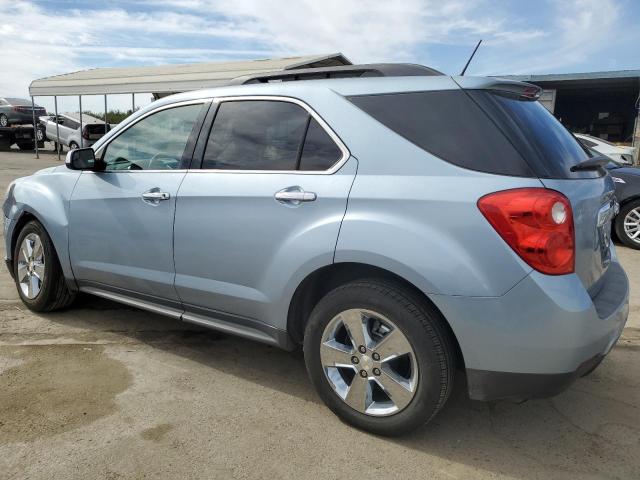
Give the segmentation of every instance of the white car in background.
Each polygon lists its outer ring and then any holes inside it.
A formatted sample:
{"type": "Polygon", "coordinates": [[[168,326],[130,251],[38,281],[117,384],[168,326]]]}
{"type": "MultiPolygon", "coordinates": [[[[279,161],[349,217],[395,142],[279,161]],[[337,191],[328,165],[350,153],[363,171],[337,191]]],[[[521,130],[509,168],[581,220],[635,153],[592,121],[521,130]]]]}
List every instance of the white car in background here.
{"type": "Polygon", "coordinates": [[[63,114],[43,116],[39,117],[40,123],[46,127],[46,139],[54,143],[54,149],[57,149],[57,143],[66,146],[71,150],[81,147],[90,147],[106,133],[111,129],[111,125],[107,124],[105,130],[105,123],[99,119],[83,113],[82,118],[82,132],[80,129],[80,119],[79,114],[73,113],[67,113],[63,114]]]}
{"type": "Polygon", "coordinates": [[[635,156],[635,148],[633,147],[617,146],[603,139],[584,134],[576,134],[575,135],[583,144],[592,149],[611,158],[617,162],[627,165],[633,165],[635,156]]]}

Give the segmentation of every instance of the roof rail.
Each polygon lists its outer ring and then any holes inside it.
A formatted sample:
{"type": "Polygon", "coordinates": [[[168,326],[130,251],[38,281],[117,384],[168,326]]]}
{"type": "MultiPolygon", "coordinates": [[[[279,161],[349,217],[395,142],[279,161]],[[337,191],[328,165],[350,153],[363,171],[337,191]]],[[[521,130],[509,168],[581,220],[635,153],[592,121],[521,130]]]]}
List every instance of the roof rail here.
{"type": "Polygon", "coordinates": [[[373,77],[423,76],[439,76],[444,74],[434,69],[422,65],[399,63],[391,63],[387,64],[370,64],[338,66],[287,70],[248,75],[234,78],[229,81],[228,85],[237,85],[304,80],[336,78],[373,77]]]}

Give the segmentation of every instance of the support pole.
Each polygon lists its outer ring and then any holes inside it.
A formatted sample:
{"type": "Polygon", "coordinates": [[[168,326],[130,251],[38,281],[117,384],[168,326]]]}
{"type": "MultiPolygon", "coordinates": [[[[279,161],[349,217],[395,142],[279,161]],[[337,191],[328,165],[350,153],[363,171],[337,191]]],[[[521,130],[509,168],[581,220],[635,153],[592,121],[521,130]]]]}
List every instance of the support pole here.
{"type": "Polygon", "coordinates": [[[105,93],[104,98],[104,131],[105,135],[108,131],[107,114],[107,96],[105,93]]]}
{"type": "Polygon", "coordinates": [[[132,114],[135,113],[135,93],[132,93],[132,114]]]}
{"type": "Polygon", "coordinates": [[[80,130],[80,148],[84,148],[83,126],[82,111],[82,95],[79,95],[79,110],[80,130]]]}
{"type": "Polygon", "coordinates": [[[58,161],[60,161],[60,151],[61,147],[59,131],[59,120],[58,115],[57,100],[57,96],[54,96],[54,104],[56,127],[56,146],[58,161]]]}
{"type": "Polygon", "coordinates": [[[34,97],[32,96],[31,95],[32,105],[32,115],[33,119],[34,135],[34,139],[35,151],[36,159],[39,159],[38,144],[38,130],[36,122],[34,97]]]}

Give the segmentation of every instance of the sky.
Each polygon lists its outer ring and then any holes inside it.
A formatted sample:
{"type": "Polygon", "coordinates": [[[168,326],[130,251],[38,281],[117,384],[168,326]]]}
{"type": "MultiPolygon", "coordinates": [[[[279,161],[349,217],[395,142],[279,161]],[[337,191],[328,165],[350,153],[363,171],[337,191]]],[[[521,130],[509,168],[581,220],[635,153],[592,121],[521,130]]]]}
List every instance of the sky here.
{"type": "MultiPolygon", "coordinates": [[[[586,72],[590,71],[640,69],[640,0],[377,0],[106,0],[98,2],[94,0],[0,0],[0,96],[27,97],[29,84],[34,79],[91,68],[239,60],[341,52],[354,63],[385,62],[409,62],[427,65],[449,74],[458,74],[479,39],[484,41],[466,75],[586,72]]],[[[130,96],[109,97],[110,107],[127,108],[131,102],[130,96]]],[[[58,111],[77,110],[77,99],[62,98],[58,111]]],[[[90,97],[83,100],[83,108],[102,109],[102,98],[90,97]]],[[[36,102],[52,110],[53,99],[39,97],[36,102]]],[[[139,95],[135,101],[139,104],[149,103],[149,95],[139,95]]]]}

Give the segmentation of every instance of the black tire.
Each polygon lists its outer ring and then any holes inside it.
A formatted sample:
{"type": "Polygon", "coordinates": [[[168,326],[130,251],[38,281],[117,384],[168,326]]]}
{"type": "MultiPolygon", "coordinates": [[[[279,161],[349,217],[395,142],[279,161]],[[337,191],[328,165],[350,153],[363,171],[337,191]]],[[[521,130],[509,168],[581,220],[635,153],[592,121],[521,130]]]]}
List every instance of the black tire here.
{"type": "Polygon", "coordinates": [[[8,119],[8,117],[4,114],[0,114],[0,127],[6,127],[10,126],[8,119]]]}
{"type": "Polygon", "coordinates": [[[629,202],[624,205],[616,217],[614,225],[616,235],[622,243],[631,248],[640,250],[640,235],[636,239],[632,239],[625,230],[624,225],[625,218],[627,217],[632,210],[636,210],[636,212],[640,212],[640,199],[629,202]]]}
{"type": "Polygon", "coordinates": [[[48,140],[47,138],[45,129],[41,127],[37,127],[36,132],[36,140],[39,142],[43,142],[48,140]]]}
{"type": "Polygon", "coordinates": [[[33,143],[18,143],[17,145],[20,150],[34,150],[35,148],[35,144],[33,143]]]}
{"type": "Polygon", "coordinates": [[[45,229],[39,222],[34,220],[27,223],[19,233],[14,251],[13,262],[14,278],[18,292],[23,302],[30,310],[38,312],[46,312],[61,309],[70,306],[76,295],[68,289],[55,249],[51,240],[45,229]],[[21,290],[18,269],[18,260],[21,246],[25,237],[33,232],[39,236],[43,247],[45,263],[45,268],[40,291],[35,298],[30,298],[21,290]]]}
{"type": "Polygon", "coordinates": [[[72,141],[69,145],[69,150],[74,150],[79,148],[79,147],[77,143],[72,141]]]}
{"type": "Polygon", "coordinates": [[[344,421],[356,427],[379,435],[392,436],[402,435],[425,424],[437,414],[446,402],[454,383],[455,363],[455,347],[442,315],[430,304],[400,284],[379,279],[369,279],[351,282],[335,289],[322,298],[313,310],[305,330],[304,343],[305,361],[309,375],[318,394],[329,408],[344,421]],[[371,416],[350,407],[334,390],[328,380],[321,363],[320,345],[325,328],[333,318],[343,311],[355,308],[372,310],[386,316],[399,328],[411,345],[418,365],[418,380],[415,393],[409,404],[397,413],[387,416],[371,416]]]}

